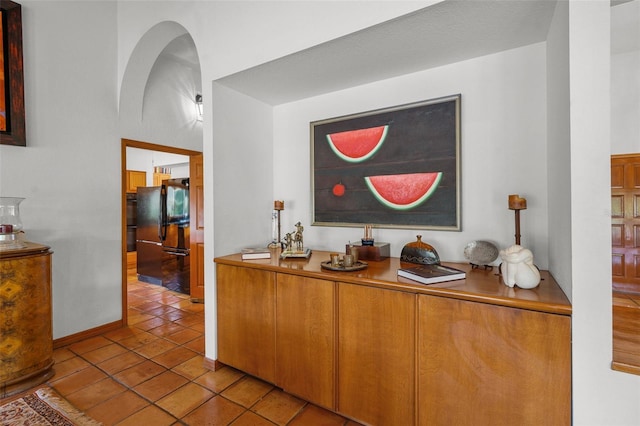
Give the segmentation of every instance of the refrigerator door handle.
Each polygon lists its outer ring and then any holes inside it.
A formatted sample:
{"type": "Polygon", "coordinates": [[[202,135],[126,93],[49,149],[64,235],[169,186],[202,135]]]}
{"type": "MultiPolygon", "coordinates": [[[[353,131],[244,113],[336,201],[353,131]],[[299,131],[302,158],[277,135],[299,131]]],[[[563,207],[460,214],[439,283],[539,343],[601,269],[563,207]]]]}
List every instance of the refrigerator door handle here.
{"type": "Polygon", "coordinates": [[[167,189],[166,185],[162,184],[160,191],[160,219],[158,225],[158,234],[160,241],[165,241],[167,234],[167,189]]]}
{"type": "Polygon", "coordinates": [[[156,241],[152,241],[141,239],[139,239],[135,241],[139,243],[144,243],[158,246],[162,246],[162,243],[156,241]]]}

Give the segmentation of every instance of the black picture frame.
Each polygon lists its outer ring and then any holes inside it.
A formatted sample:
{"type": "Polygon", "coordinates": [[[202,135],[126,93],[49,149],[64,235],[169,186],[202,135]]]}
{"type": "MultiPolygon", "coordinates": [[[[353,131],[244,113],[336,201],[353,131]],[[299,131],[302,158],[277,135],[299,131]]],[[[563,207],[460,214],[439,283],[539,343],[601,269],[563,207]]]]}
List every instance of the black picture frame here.
{"type": "Polygon", "coordinates": [[[21,5],[9,0],[0,0],[0,12],[2,16],[2,41],[4,67],[1,71],[4,75],[4,103],[6,107],[5,114],[5,126],[0,132],[0,144],[20,146],[26,146],[26,133],[24,99],[23,52],[22,45],[22,22],[21,5]]]}
{"type": "Polygon", "coordinates": [[[310,122],[311,144],[311,163],[312,225],[361,227],[367,223],[382,228],[428,229],[455,231],[461,231],[460,126],[461,94],[323,120],[310,122]],[[368,139],[365,128],[377,133],[371,140],[384,140],[377,144],[360,142],[368,139]]]}

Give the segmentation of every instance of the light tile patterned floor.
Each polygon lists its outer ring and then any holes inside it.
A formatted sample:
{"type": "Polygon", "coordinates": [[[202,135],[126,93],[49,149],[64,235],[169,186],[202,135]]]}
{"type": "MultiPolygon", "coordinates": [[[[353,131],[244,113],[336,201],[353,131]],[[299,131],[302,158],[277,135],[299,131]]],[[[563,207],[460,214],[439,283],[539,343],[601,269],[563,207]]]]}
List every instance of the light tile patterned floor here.
{"type": "Polygon", "coordinates": [[[55,375],[48,383],[77,407],[105,425],[232,425],[236,426],[255,425],[355,425],[358,424],[290,395],[267,383],[228,367],[213,372],[204,367],[204,305],[191,303],[187,297],[155,285],[138,282],[134,273],[130,273],[128,298],[130,326],[54,350],[55,375]]]}

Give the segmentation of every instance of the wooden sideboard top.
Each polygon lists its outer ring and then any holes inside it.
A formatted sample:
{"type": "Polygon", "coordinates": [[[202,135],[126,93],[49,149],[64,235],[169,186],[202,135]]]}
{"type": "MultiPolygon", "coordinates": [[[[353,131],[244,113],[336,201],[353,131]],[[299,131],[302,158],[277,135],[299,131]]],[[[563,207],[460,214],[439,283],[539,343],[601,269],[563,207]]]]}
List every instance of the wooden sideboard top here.
{"type": "Polygon", "coordinates": [[[49,246],[44,245],[27,241],[23,241],[24,247],[13,249],[4,250],[0,250],[0,259],[5,259],[28,256],[35,255],[39,255],[47,253],[51,251],[49,246]]]}
{"type": "Polygon", "coordinates": [[[497,266],[491,270],[472,268],[470,264],[445,262],[442,263],[465,271],[467,279],[426,285],[397,276],[397,268],[416,266],[393,257],[380,261],[367,261],[368,265],[366,269],[351,272],[331,271],[321,267],[321,262],[329,260],[329,251],[313,251],[309,259],[280,259],[278,251],[274,250],[270,259],[243,260],[240,253],[214,258],[215,263],[297,275],[328,280],[359,284],[408,292],[433,295],[543,312],[565,315],[571,315],[572,307],[565,294],[548,271],[541,271],[541,281],[539,286],[529,290],[516,287],[511,288],[502,283],[497,266]]]}

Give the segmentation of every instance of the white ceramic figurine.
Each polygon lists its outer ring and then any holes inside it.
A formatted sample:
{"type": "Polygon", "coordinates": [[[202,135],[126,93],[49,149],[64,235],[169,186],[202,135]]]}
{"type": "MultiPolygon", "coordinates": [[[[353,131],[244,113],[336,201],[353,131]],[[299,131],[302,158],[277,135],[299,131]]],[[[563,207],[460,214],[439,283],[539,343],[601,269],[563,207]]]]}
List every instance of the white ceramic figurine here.
{"type": "Polygon", "coordinates": [[[536,287],[540,281],[540,274],[538,269],[533,263],[533,255],[531,251],[518,245],[514,245],[506,249],[500,251],[500,256],[503,262],[500,266],[500,270],[504,283],[511,288],[515,285],[523,289],[531,289],[536,287]]]}

